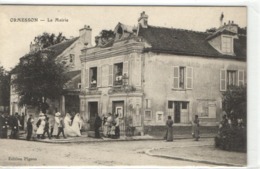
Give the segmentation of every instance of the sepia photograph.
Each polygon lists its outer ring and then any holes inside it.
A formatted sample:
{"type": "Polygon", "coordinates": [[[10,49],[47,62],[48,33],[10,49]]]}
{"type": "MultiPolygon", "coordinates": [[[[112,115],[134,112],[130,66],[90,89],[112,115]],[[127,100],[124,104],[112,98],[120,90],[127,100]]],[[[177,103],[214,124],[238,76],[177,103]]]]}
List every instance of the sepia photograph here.
{"type": "Polygon", "coordinates": [[[102,6],[0,5],[0,138],[0,167],[59,166],[79,166],[132,167],[136,166],[147,167],[247,167],[248,159],[247,81],[248,77],[247,62],[247,6],[102,6]]]}

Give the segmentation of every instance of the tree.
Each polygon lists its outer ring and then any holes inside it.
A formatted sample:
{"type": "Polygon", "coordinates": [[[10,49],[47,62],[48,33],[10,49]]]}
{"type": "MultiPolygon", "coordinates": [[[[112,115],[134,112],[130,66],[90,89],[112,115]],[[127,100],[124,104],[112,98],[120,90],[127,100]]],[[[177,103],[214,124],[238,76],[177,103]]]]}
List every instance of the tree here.
{"type": "Polygon", "coordinates": [[[68,80],[65,74],[66,68],[63,64],[55,61],[54,52],[45,50],[46,51],[38,51],[32,54],[28,54],[21,58],[19,63],[13,71],[15,77],[13,81],[12,80],[12,85],[14,85],[16,91],[20,97],[19,105],[25,105],[23,104],[29,105],[36,106],[45,113],[48,106],[46,102],[47,99],[57,99],[61,94],[63,90],[63,86],[68,80]]]}
{"type": "Polygon", "coordinates": [[[95,37],[95,41],[96,45],[99,45],[99,42],[102,46],[103,45],[107,43],[116,37],[115,36],[115,35],[113,31],[111,30],[103,30],[98,34],[100,35],[95,37]]]}
{"type": "Polygon", "coordinates": [[[222,92],[223,99],[222,97],[223,104],[223,108],[229,116],[232,112],[235,119],[242,118],[246,123],[247,111],[247,90],[246,86],[229,86],[228,90],[223,93],[222,92]]]}
{"type": "Polygon", "coordinates": [[[0,106],[4,106],[5,111],[7,111],[6,108],[8,108],[10,103],[10,77],[9,72],[6,71],[3,67],[4,66],[0,66],[0,106]]]}
{"type": "Polygon", "coordinates": [[[43,48],[47,48],[48,47],[59,43],[65,41],[63,40],[67,40],[67,38],[60,33],[56,36],[55,34],[51,33],[44,32],[42,35],[39,35],[36,37],[34,39],[35,44],[37,44],[43,48]]]}

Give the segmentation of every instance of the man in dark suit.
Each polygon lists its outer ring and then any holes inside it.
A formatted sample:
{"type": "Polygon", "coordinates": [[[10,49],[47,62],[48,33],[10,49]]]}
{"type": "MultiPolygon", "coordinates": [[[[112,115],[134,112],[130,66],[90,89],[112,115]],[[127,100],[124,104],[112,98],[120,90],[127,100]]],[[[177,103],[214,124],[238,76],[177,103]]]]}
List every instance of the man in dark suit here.
{"type": "Polygon", "coordinates": [[[16,139],[18,139],[19,133],[19,124],[18,113],[15,113],[15,116],[12,117],[11,122],[11,127],[12,131],[11,134],[11,138],[16,139]]]}
{"type": "Polygon", "coordinates": [[[31,138],[33,129],[33,125],[32,124],[34,120],[33,121],[32,115],[30,115],[27,122],[27,140],[29,141],[31,138]]]}
{"type": "Polygon", "coordinates": [[[4,116],[3,112],[0,112],[0,138],[3,138],[3,134],[4,124],[4,116]]]}

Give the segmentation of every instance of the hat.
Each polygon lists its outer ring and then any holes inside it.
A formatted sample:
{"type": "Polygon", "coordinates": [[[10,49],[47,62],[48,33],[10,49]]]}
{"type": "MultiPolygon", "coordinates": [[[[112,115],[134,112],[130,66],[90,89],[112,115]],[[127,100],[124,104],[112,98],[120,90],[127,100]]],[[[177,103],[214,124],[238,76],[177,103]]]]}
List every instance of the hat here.
{"type": "Polygon", "coordinates": [[[42,112],[38,115],[40,116],[44,116],[44,114],[42,112]]]}
{"type": "Polygon", "coordinates": [[[61,115],[60,112],[58,112],[54,114],[56,115],[54,116],[58,116],[57,117],[61,115]]]}

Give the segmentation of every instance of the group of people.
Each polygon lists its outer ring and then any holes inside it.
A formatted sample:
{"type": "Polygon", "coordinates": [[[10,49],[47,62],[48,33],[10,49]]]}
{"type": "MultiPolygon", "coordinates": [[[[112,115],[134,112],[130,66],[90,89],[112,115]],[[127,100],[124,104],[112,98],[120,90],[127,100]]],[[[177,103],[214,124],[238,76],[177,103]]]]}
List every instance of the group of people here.
{"type": "Polygon", "coordinates": [[[23,128],[22,120],[21,116],[18,115],[18,113],[14,113],[16,114],[11,116],[7,113],[1,112],[0,117],[0,138],[8,138],[8,137],[13,139],[17,139],[19,136],[19,130],[23,128]],[[11,133],[9,136],[8,133],[8,129],[11,129],[11,133]]]}
{"type": "Polygon", "coordinates": [[[102,119],[100,118],[98,114],[96,114],[94,125],[95,135],[96,138],[101,138],[100,132],[99,131],[103,124],[103,135],[104,137],[113,138],[115,139],[120,138],[120,120],[118,114],[115,114],[115,116],[112,115],[112,113],[108,113],[108,115],[106,116],[104,115],[102,119]]]}
{"type": "MultiPolygon", "coordinates": [[[[173,125],[174,121],[172,120],[171,116],[168,116],[168,120],[166,122],[166,126],[167,128],[166,133],[164,137],[165,140],[171,142],[169,141],[173,141],[173,125]]],[[[198,115],[195,115],[195,118],[192,122],[191,120],[192,126],[192,135],[196,142],[197,141],[198,141],[200,137],[199,122],[199,120],[198,115]]]]}
{"type": "MultiPolygon", "coordinates": [[[[54,137],[58,139],[61,133],[64,139],[65,138],[72,136],[81,136],[82,121],[80,116],[78,112],[75,116],[71,116],[68,112],[65,117],[62,116],[60,112],[56,112],[54,118],[50,118],[46,115],[41,112],[39,115],[38,121],[36,123],[36,134],[38,139],[43,139],[45,138],[45,134],[47,134],[47,135],[50,140],[53,136],[54,137]]],[[[30,140],[32,135],[33,129],[33,125],[34,121],[32,115],[29,116],[27,123],[27,140],[30,140]]]]}

